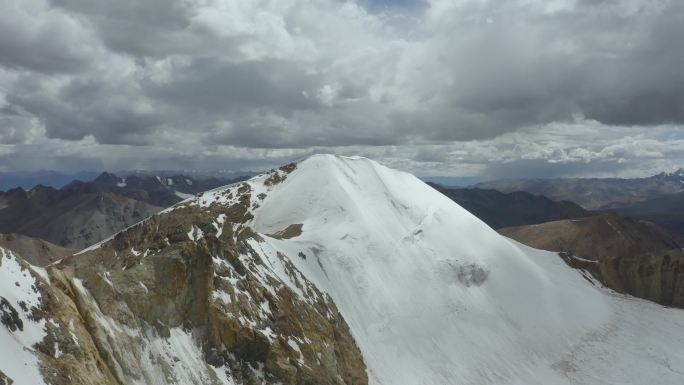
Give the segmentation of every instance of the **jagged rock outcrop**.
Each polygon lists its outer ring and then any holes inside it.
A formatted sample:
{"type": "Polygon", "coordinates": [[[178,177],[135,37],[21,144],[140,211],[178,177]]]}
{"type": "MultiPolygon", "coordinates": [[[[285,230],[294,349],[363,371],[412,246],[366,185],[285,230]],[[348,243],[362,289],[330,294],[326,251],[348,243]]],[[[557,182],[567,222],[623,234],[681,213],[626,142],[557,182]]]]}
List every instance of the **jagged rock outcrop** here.
{"type": "Polygon", "coordinates": [[[597,261],[592,261],[576,257],[568,253],[561,253],[561,256],[570,266],[587,271],[606,286],[618,292],[653,301],[666,306],[684,308],[684,249],[674,249],[649,252],[627,257],[618,256],[601,258],[597,261]]]}
{"type": "Polygon", "coordinates": [[[75,297],[69,286],[69,282],[59,270],[52,268],[49,279],[45,270],[31,266],[11,251],[0,248],[0,318],[3,322],[0,326],[0,338],[3,356],[0,366],[5,383],[24,384],[118,384],[103,361],[74,301],[75,297]]]}

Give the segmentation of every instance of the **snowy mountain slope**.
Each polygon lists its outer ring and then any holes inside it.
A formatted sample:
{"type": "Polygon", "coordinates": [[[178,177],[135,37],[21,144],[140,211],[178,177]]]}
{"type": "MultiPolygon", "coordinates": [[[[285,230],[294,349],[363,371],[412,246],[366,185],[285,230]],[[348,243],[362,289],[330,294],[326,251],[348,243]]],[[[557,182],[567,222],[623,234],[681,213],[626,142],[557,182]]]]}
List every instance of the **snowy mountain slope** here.
{"type": "Polygon", "coordinates": [[[268,248],[284,253],[318,288],[329,293],[347,321],[368,365],[370,383],[383,385],[520,383],[529,384],[567,383],[608,384],[619,382],[672,384],[684,382],[684,373],[670,369],[684,366],[684,312],[662,308],[646,302],[624,298],[593,286],[553,254],[522,247],[498,235],[482,222],[411,175],[394,171],[362,158],[313,156],[297,165],[297,169],[270,192],[256,211],[251,225],[261,234],[273,234],[293,224],[303,224],[301,235],[288,239],[264,238],[268,248]]]}

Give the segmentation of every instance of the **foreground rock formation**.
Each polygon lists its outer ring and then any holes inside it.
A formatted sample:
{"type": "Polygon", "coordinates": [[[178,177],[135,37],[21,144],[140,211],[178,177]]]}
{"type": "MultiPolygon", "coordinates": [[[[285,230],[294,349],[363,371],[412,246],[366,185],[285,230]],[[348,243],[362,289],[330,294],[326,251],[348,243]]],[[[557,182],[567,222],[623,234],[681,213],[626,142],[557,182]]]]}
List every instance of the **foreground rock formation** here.
{"type": "MultiPolygon", "coordinates": [[[[259,200],[245,184],[231,192],[232,203],[199,207],[182,206],[132,227],[102,245],[68,258],[43,270],[30,266],[11,252],[3,249],[0,266],[17,265],[0,278],[9,282],[16,273],[27,281],[16,289],[18,298],[29,294],[35,297],[32,305],[20,298],[13,303],[3,300],[7,294],[3,289],[2,321],[10,333],[21,333],[31,324],[37,335],[33,351],[38,362],[27,360],[51,384],[276,384],[367,384],[365,365],[344,321],[331,299],[315,288],[283,255],[272,261],[263,261],[250,244],[262,237],[243,224],[249,215],[249,207],[258,205],[259,200]],[[278,265],[281,275],[273,272],[273,265],[278,265]]],[[[15,381],[25,375],[7,370],[6,377],[15,381]]],[[[274,180],[285,177],[284,171],[274,171],[274,180]]]]}

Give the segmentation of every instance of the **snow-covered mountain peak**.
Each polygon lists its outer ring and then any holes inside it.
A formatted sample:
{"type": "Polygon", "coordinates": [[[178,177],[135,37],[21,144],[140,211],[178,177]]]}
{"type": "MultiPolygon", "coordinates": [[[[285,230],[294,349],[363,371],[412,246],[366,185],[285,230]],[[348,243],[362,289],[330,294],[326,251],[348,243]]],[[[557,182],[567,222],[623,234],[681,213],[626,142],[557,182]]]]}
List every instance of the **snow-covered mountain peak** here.
{"type": "MultiPolygon", "coordinates": [[[[366,158],[317,155],[255,177],[247,182],[209,192],[196,199],[196,204],[205,208],[250,202],[244,224],[261,236],[250,243],[264,261],[274,260],[275,255],[287,257],[318,289],[329,294],[342,313],[367,363],[370,383],[382,385],[514,383],[538,384],[595,383],[591,376],[592,365],[583,361],[589,357],[601,357],[606,349],[615,350],[611,366],[620,368],[603,375],[608,384],[635,370],[634,359],[649,367],[647,373],[661,365],[646,357],[628,338],[643,319],[640,308],[654,305],[626,302],[600,289],[566,265],[554,254],[532,250],[502,237],[477,218],[411,174],[393,170],[366,158]],[[626,314],[635,321],[618,327],[617,319],[626,314]]],[[[675,311],[662,314],[658,321],[669,325],[675,319],[684,321],[684,314],[675,311]]],[[[655,344],[658,357],[668,357],[672,352],[662,341],[655,344]]],[[[656,377],[646,375],[640,379],[650,381],[656,377]]]]}
{"type": "Polygon", "coordinates": [[[381,384],[426,384],[473,383],[485,372],[502,376],[513,376],[523,362],[531,371],[537,364],[534,357],[543,353],[560,361],[562,348],[553,353],[547,338],[555,335],[554,344],[571,338],[582,330],[598,328],[610,317],[601,296],[592,296],[595,289],[570,270],[555,278],[549,276],[547,264],[563,264],[560,260],[539,261],[497,233],[465,210],[412,175],[387,168],[367,159],[326,156],[314,156],[299,163],[283,182],[272,188],[253,214],[252,227],[261,234],[274,234],[293,224],[302,224],[301,234],[290,239],[264,238],[269,246],[289,256],[306,277],[332,296],[350,326],[367,362],[371,376],[381,384]],[[559,279],[565,284],[554,284],[552,279],[559,279]]]}

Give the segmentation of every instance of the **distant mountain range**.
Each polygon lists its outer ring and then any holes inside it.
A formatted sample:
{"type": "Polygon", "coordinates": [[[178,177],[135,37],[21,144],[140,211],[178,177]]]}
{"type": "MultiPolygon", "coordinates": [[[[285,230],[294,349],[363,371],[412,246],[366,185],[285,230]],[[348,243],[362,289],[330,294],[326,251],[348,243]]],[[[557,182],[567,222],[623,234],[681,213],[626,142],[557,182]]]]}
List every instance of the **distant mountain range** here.
{"type": "MultiPolygon", "coordinates": [[[[22,171],[0,172],[0,190],[7,190],[19,187],[29,190],[39,185],[47,186],[59,189],[75,180],[87,182],[94,180],[102,172],[92,171],[69,172],[47,171],[22,171]]],[[[258,173],[252,171],[236,172],[222,171],[210,172],[198,171],[160,170],[154,171],[136,170],[128,171],[115,171],[114,173],[122,177],[126,177],[135,176],[141,178],[145,178],[153,176],[168,177],[173,177],[179,175],[187,176],[195,180],[201,180],[213,178],[224,180],[228,180],[236,178],[243,175],[252,176],[258,173]]]]}
{"type": "Polygon", "coordinates": [[[430,185],[495,229],[511,226],[534,224],[562,219],[585,217],[593,214],[573,202],[563,201],[558,202],[542,196],[520,191],[505,193],[490,189],[470,188],[449,188],[434,184],[430,185]]]}
{"type": "Polygon", "coordinates": [[[568,200],[576,203],[589,210],[598,209],[604,209],[629,205],[656,197],[661,195],[678,193],[684,191],[684,168],[671,173],[661,173],[650,177],[629,179],[611,178],[578,178],[556,179],[524,179],[502,180],[480,183],[474,187],[497,190],[503,192],[526,191],[534,194],[543,195],[553,200],[568,200]]]}
{"type": "Polygon", "coordinates": [[[0,172],[0,190],[7,190],[19,187],[27,190],[39,185],[50,186],[56,188],[60,188],[74,180],[90,181],[98,176],[99,172],[89,171],[85,171],[73,173],[66,173],[54,171],[14,171],[12,172],[0,172]]]}
{"type": "MultiPolygon", "coordinates": [[[[99,241],[136,222],[196,193],[244,179],[247,175],[239,178],[194,177],[185,175],[151,174],[141,171],[120,176],[113,173],[104,172],[88,181],[73,180],[59,189],[40,185],[30,189],[14,188],[0,194],[0,233],[19,233],[44,239],[64,247],[79,249],[99,241]]],[[[475,188],[454,188],[428,183],[495,229],[591,216],[592,212],[573,202],[577,202],[589,208],[617,212],[623,215],[650,221],[658,224],[683,241],[684,239],[684,169],[671,173],[662,173],[648,178],[626,179],[613,178],[510,180],[482,183],[475,188]]],[[[43,178],[52,177],[55,181],[68,174],[45,172],[32,174],[43,178]]]]}
{"type": "Polygon", "coordinates": [[[625,215],[650,221],[658,224],[673,234],[679,237],[680,241],[684,241],[684,191],[678,193],[661,195],[656,197],[632,204],[623,206],[615,205],[609,210],[625,215]]]}
{"type": "Polygon", "coordinates": [[[79,249],[97,242],[171,205],[189,197],[196,193],[245,179],[246,177],[231,179],[208,178],[200,180],[185,176],[162,177],[158,176],[131,176],[123,178],[111,173],[104,172],[91,182],[85,182],[76,180],[59,189],[40,185],[28,190],[19,187],[4,192],[0,191],[0,233],[17,233],[40,238],[67,248],[79,249]]]}

